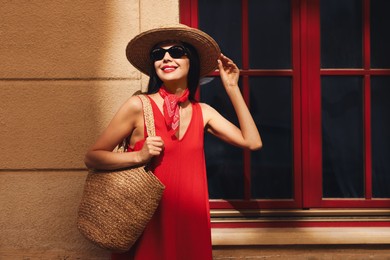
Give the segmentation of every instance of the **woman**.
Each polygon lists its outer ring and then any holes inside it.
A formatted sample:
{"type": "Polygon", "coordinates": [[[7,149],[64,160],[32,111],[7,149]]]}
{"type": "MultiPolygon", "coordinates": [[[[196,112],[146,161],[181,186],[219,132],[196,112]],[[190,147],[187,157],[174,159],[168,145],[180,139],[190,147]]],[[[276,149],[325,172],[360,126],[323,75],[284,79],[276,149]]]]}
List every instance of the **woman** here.
{"type": "Polygon", "coordinates": [[[150,162],[154,173],[166,187],[160,205],[140,238],[129,253],[121,254],[113,254],[111,259],[212,259],[211,236],[207,183],[204,158],[203,143],[204,130],[233,145],[253,150],[261,149],[262,144],[260,135],[238,87],[239,69],[230,59],[221,54],[217,44],[207,33],[182,25],[156,28],[140,34],[130,41],[127,47],[127,57],[131,64],[144,73],[150,76],[148,96],[151,101],[156,125],[156,137],[147,137],[145,132],[142,101],[136,96],[132,96],[119,110],[103,133],[86,154],[85,161],[87,167],[98,169],[115,169],[129,167],[150,162]],[[215,70],[218,66],[223,86],[230,99],[238,117],[240,128],[232,124],[207,104],[196,102],[194,97],[200,78],[215,70]],[[130,134],[130,141],[127,153],[112,153],[113,148],[130,134]]]}

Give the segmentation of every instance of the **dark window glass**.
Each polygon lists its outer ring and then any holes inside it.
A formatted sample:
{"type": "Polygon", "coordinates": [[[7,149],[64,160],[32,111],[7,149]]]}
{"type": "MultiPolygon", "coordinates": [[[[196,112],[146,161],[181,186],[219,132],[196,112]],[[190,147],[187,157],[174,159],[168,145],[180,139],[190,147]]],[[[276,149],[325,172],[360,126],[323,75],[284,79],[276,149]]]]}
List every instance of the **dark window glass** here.
{"type": "Polygon", "coordinates": [[[287,69],[291,68],[291,1],[281,0],[270,0],[266,1],[248,1],[249,7],[249,42],[250,46],[249,51],[250,68],[255,69],[287,69]]]}
{"type": "Polygon", "coordinates": [[[291,78],[287,77],[255,77],[250,79],[250,96],[251,112],[262,136],[263,144],[263,149],[252,153],[251,160],[251,179],[252,197],[256,199],[287,199],[292,198],[293,191],[292,148],[292,85],[291,78]]]}
{"type": "Polygon", "coordinates": [[[390,101],[390,77],[373,77],[371,80],[371,103],[372,109],[371,113],[372,135],[372,172],[373,196],[377,198],[390,198],[390,101]]]}
{"type": "Polygon", "coordinates": [[[321,0],[320,8],[321,36],[321,66],[324,68],[362,68],[362,0],[321,0]]]}
{"type": "Polygon", "coordinates": [[[241,48],[242,50],[241,39],[242,39],[241,34],[241,0],[198,0],[199,24],[199,28],[212,36],[220,46],[222,53],[234,60],[234,61],[241,69],[242,65],[241,48]]]}
{"type": "Polygon", "coordinates": [[[326,198],[360,198],[364,196],[363,146],[363,119],[362,77],[346,77],[328,76],[322,78],[321,82],[322,102],[322,136],[323,170],[323,196],[326,198]]]}
{"type": "Polygon", "coordinates": [[[390,9],[390,0],[371,0],[371,13],[370,17],[371,19],[371,66],[374,68],[390,68],[390,35],[389,31],[390,21],[390,17],[389,13],[390,9]]]}
{"type": "MultiPolygon", "coordinates": [[[[241,149],[228,144],[210,134],[205,134],[205,150],[207,173],[209,185],[209,196],[213,199],[243,199],[244,193],[243,153],[241,149]]],[[[223,87],[219,78],[210,78],[212,81],[202,86],[201,91],[201,100],[215,108],[219,112],[230,121],[238,126],[237,118],[233,107],[223,87]]]]}

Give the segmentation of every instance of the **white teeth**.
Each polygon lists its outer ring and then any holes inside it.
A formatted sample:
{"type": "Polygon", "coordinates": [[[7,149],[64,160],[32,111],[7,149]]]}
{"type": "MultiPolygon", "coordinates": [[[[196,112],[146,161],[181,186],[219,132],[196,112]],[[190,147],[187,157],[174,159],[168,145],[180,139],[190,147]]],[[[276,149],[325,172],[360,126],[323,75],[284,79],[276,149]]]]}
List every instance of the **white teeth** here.
{"type": "Polygon", "coordinates": [[[164,68],[163,71],[170,72],[170,71],[174,71],[175,69],[176,68],[172,68],[168,67],[170,68],[164,68]]]}

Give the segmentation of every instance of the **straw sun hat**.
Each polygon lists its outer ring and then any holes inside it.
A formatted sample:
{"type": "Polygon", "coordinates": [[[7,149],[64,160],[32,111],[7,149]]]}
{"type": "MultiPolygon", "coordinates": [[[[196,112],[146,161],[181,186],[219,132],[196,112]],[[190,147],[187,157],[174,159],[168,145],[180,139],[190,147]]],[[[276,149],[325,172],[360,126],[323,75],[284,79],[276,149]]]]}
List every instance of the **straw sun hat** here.
{"type": "Polygon", "coordinates": [[[166,41],[170,41],[170,40],[183,42],[192,45],[198,52],[200,63],[200,75],[201,77],[205,76],[216,69],[217,65],[217,60],[219,57],[221,52],[219,46],[213,38],[204,32],[181,24],[178,24],[173,26],[166,26],[153,29],[144,32],[134,37],[128,44],[126,50],[126,56],[130,63],[144,74],[148,75],[153,64],[150,58],[150,53],[153,47],[157,44],[166,41]]]}

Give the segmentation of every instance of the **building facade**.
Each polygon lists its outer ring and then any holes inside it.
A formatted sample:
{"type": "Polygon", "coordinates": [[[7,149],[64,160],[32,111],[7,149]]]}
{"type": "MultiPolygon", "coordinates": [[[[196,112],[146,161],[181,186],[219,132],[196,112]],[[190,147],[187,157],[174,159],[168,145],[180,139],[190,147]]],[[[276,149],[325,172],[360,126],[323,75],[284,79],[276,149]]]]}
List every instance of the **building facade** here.
{"type": "MultiPolygon", "coordinates": [[[[107,259],[108,253],[90,244],[78,232],[75,225],[78,204],[87,172],[83,163],[84,154],[123,102],[137,90],[145,89],[147,78],[134,69],[126,60],[125,49],[128,41],[139,32],[160,25],[180,22],[204,30],[217,40],[224,54],[234,59],[241,69],[240,86],[263,137],[264,149],[253,153],[228,146],[210,136],[206,136],[206,151],[212,222],[212,237],[216,257],[257,256],[266,247],[323,245],[368,246],[386,245],[390,243],[390,130],[390,67],[389,0],[211,0],[56,1],[49,1],[2,1],[0,12],[0,90],[0,155],[0,259],[107,259]]],[[[230,110],[215,71],[203,81],[197,98],[210,104],[234,122],[235,116],[230,110]]]]}

